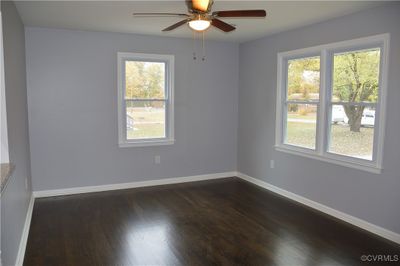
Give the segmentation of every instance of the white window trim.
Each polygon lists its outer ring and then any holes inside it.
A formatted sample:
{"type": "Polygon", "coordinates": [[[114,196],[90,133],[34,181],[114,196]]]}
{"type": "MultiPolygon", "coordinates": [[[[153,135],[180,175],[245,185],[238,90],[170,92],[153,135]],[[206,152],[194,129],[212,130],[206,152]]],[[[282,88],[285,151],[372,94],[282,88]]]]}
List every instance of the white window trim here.
{"type": "Polygon", "coordinates": [[[278,53],[277,86],[276,122],[275,143],[275,150],[314,159],[339,165],[353,168],[378,174],[382,172],[382,162],[386,121],[387,81],[389,58],[389,52],[390,34],[386,33],[367,37],[301,49],[285,52],[278,53]],[[381,47],[380,74],[379,80],[380,82],[378,102],[376,103],[377,109],[376,125],[374,131],[373,161],[370,161],[328,152],[327,147],[327,143],[329,135],[327,119],[330,115],[327,107],[330,103],[329,95],[331,84],[331,76],[326,73],[332,73],[331,60],[330,53],[336,52],[341,50],[362,49],[371,47],[381,47]],[[321,68],[320,87],[319,112],[317,121],[316,148],[315,150],[308,149],[284,143],[284,118],[283,105],[286,95],[285,81],[286,77],[286,60],[294,58],[301,58],[316,55],[320,55],[321,68]]]}
{"type": "Polygon", "coordinates": [[[118,139],[119,147],[139,147],[150,146],[171,145],[175,143],[174,134],[174,61],[174,55],[133,53],[118,52],[118,64],[117,68],[118,80],[118,139]],[[165,74],[167,88],[166,101],[166,138],[160,138],[138,139],[128,140],[126,137],[126,121],[124,92],[125,90],[125,83],[123,74],[124,72],[124,62],[127,60],[136,60],[160,62],[166,63],[167,70],[165,74]]]}

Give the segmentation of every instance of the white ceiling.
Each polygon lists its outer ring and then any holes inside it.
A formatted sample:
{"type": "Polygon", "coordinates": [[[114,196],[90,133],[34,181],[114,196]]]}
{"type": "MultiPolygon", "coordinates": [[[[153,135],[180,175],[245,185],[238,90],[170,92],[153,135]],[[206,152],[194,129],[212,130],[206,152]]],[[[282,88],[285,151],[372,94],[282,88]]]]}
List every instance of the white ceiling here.
{"type": "MultiPolygon", "coordinates": [[[[176,1],[151,1],[146,1],[27,1],[17,1],[16,5],[25,26],[34,26],[70,29],[130,33],[191,38],[193,33],[186,25],[170,32],[161,32],[162,29],[181,20],[179,17],[139,18],[131,16],[133,12],[171,12],[186,13],[187,9],[184,0],[176,1]]],[[[212,10],[257,9],[265,9],[268,15],[266,19],[222,19],[227,22],[236,25],[237,29],[229,34],[216,29],[207,30],[206,37],[208,39],[242,42],[259,38],[275,33],[308,25],[352,13],[379,5],[382,1],[378,2],[366,1],[245,1],[235,1],[215,0],[212,10]]]]}

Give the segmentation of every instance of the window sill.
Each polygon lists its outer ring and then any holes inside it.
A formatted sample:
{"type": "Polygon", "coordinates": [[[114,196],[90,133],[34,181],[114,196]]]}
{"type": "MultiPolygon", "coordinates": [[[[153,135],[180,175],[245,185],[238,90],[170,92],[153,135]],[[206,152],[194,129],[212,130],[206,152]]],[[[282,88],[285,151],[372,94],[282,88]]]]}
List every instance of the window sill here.
{"type": "Polygon", "coordinates": [[[119,145],[120,148],[135,147],[157,146],[171,145],[174,144],[175,140],[173,139],[168,139],[166,140],[147,140],[120,142],[119,145]]]}
{"type": "Polygon", "coordinates": [[[356,169],[369,172],[376,174],[381,174],[382,168],[378,166],[372,162],[367,162],[357,161],[351,162],[345,159],[348,157],[328,153],[325,155],[320,155],[313,152],[304,151],[295,147],[285,146],[275,146],[275,150],[291,154],[300,156],[317,160],[334,164],[347,167],[356,169]]]}

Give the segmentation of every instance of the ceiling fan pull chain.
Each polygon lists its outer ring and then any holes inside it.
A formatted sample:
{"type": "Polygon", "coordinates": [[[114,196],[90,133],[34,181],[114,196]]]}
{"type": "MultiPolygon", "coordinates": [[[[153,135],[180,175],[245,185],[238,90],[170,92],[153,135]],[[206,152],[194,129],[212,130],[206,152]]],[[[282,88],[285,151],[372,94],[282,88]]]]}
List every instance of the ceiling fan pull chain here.
{"type": "Polygon", "coordinates": [[[205,61],[205,56],[206,58],[205,53],[205,33],[203,30],[202,35],[202,61],[205,61]]]}
{"type": "Polygon", "coordinates": [[[192,37],[193,41],[193,60],[196,60],[197,59],[196,54],[196,34],[194,30],[193,32],[193,39],[192,37]]]}

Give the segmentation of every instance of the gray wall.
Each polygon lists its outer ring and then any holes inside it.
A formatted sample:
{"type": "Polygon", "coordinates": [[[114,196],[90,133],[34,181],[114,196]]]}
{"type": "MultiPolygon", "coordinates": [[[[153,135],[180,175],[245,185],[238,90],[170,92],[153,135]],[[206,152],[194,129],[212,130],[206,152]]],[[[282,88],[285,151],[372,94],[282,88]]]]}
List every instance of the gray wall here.
{"type": "Polygon", "coordinates": [[[34,190],[59,189],[64,188],[129,182],[162,178],[196,175],[236,170],[236,164],[238,85],[238,45],[224,42],[206,42],[207,58],[205,62],[192,60],[192,40],[172,38],[98,32],[61,30],[40,28],[26,28],[27,75],[33,186],[34,190]],[[175,144],[171,146],[119,148],[117,136],[117,52],[127,52],[175,54],[175,144]],[[154,165],[154,155],[161,155],[161,165],[154,165]]]}
{"type": "Polygon", "coordinates": [[[400,140],[400,88],[400,3],[393,3],[386,6],[376,8],[322,23],[275,35],[240,45],[239,123],[238,144],[238,170],[244,173],[282,188],[396,232],[400,234],[400,192],[400,140]],[[387,123],[383,162],[384,172],[379,175],[279,152],[274,150],[277,64],[277,53],[280,52],[378,34],[387,32],[391,33],[387,112],[387,123]],[[269,159],[275,159],[275,169],[269,169],[269,159]]]}
{"type": "Polygon", "coordinates": [[[31,194],[30,161],[27,103],[26,76],[25,63],[25,51],[24,28],[16,9],[13,3],[2,1],[1,5],[3,28],[5,79],[6,99],[8,130],[8,137],[10,161],[15,164],[16,168],[6,188],[1,197],[1,241],[3,265],[14,265],[18,250],[20,240],[22,233],[31,194]],[[28,179],[28,189],[25,188],[25,180],[28,179]]]}

